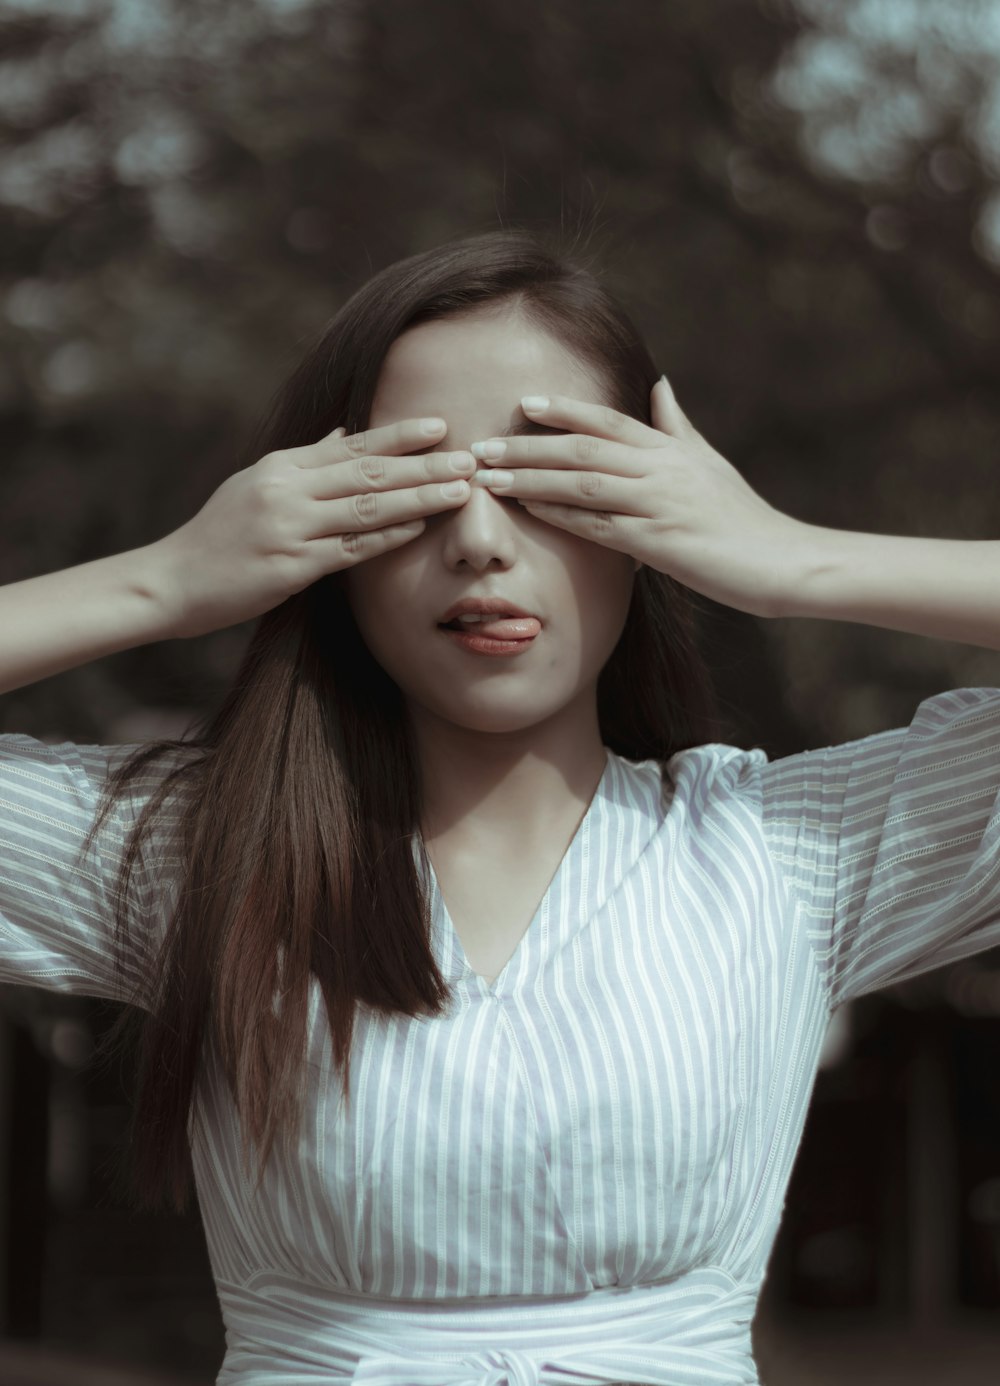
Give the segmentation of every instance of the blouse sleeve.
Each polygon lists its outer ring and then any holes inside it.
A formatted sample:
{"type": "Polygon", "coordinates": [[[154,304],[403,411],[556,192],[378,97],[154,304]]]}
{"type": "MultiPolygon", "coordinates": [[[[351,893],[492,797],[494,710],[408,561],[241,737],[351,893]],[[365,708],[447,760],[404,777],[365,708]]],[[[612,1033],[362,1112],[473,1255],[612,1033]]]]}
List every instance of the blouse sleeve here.
{"type": "Polygon", "coordinates": [[[120,1000],[131,999],[137,985],[142,1000],[156,950],[149,862],[141,858],[135,877],[136,896],[129,916],[130,947],[122,975],[116,976],[113,952],[115,890],[128,832],[136,818],[134,798],[115,805],[84,856],[79,853],[95,819],[107,772],[136,747],[114,746],[49,745],[22,734],[0,735],[0,982],[25,984],[57,991],[120,1000]]]}
{"type": "Polygon", "coordinates": [[[922,701],[908,727],[770,762],[756,751],[744,773],[758,775],[763,827],[771,855],[799,906],[829,992],[831,1006],[1000,945],[1000,689],[978,688],[946,692],[922,701]]]}

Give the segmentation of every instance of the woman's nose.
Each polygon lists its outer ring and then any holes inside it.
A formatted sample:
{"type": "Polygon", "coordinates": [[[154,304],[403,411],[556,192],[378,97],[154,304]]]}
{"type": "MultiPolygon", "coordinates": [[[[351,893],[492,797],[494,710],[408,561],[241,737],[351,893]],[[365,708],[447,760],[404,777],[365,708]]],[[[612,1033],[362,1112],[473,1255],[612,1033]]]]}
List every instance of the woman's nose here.
{"type": "MultiPolygon", "coordinates": [[[[484,475],[489,469],[483,468],[470,478],[470,494],[465,502],[443,513],[442,520],[445,527],[442,533],[445,556],[456,562],[460,560],[484,568],[492,561],[507,565],[515,560],[518,525],[511,524],[513,503],[499,495],[494,495],[484,483],[484,475]]],[[[520,507],[515,507],[519,515],[525,514],[520,507]]]]}

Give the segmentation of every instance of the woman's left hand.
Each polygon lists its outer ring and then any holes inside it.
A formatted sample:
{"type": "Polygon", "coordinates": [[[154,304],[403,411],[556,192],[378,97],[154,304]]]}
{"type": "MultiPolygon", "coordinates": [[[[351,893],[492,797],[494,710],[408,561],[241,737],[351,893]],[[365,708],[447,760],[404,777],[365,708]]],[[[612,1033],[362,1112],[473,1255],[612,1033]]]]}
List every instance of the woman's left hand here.
{"type": "Polygon", "coordinates": [[[488,440],[505,444],[502,457],[486,457],[481,443],[472,446],[479,461],[513,473],[513,483],[506,488],[487,483],[498,496],[514,498],[536,518],[582,538],[625,553],[718,602],[758,616],[778,616],[805,569],[811,527],[775,510],[753,491],[730,464],[704,440],[684,416],[664,379],[651,391],[653,428],[605,406],[554,395],[542,409],[521,402],[526,416],[542,426],[568,430],[563,436],[525,436],[488,440]]]}

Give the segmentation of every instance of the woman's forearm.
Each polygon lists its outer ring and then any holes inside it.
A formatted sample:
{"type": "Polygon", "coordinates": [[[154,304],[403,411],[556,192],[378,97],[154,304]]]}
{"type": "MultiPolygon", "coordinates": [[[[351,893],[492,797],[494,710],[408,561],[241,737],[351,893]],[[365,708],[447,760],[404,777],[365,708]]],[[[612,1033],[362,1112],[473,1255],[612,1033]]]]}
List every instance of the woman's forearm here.
{"type": "Polygon", "coordinates": [[[163,593],[160,550],[156,544],[0,587],[0,694],[120,651],[172,637],[171,623],[163,593]]]}
{"type": "Polygon", "coordinates": [[[1000,541],[934,539],[879,535],[806,526],[795,567],[799,575],[790,585],[777,615],[855,622],[1000,650],[1000,541]]]}

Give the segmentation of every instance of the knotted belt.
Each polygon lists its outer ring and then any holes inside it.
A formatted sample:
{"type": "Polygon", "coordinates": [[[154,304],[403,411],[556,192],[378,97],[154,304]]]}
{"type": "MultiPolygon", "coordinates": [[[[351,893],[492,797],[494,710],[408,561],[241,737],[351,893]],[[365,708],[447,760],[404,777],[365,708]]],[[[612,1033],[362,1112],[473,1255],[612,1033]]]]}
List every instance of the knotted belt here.
{"type": "Polygon", "coordinates": [[[229,1349],[216,1386],[315,1386],[342,1381],[358,1386],[616,1386],[637,1381],[645,1386],[754,1386],[758,1381],[749,1338],[758,1287],[740,1284],[717,1268],[704,1268],[668,1283],[602,1288],[582,1295],[448,1301],[389,1299],[306,1286],[289,1276],[261,1272],[244,1287],[218,1282],[229,1349]]]}

